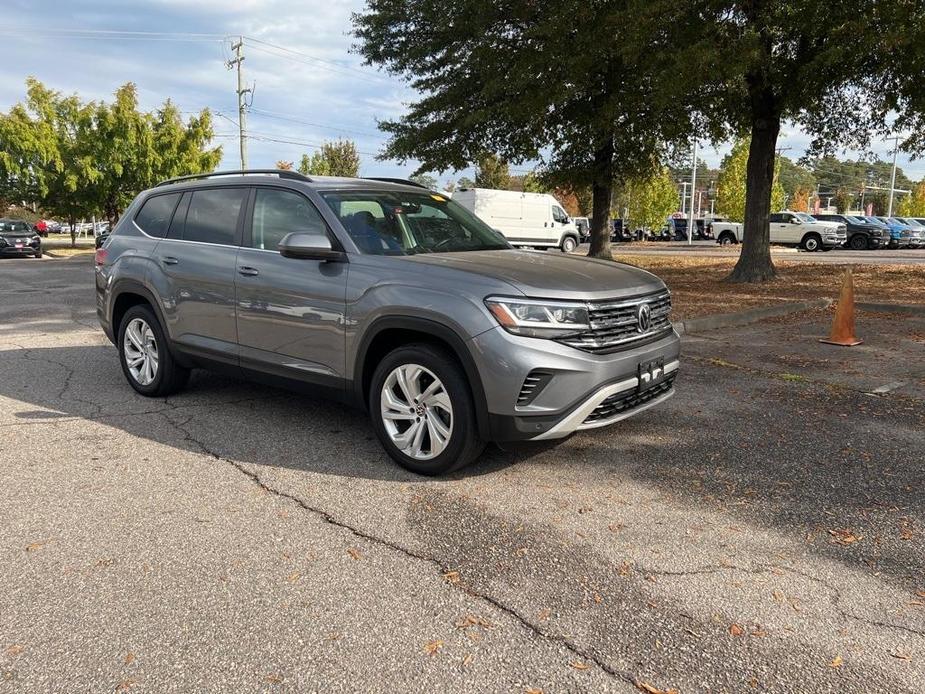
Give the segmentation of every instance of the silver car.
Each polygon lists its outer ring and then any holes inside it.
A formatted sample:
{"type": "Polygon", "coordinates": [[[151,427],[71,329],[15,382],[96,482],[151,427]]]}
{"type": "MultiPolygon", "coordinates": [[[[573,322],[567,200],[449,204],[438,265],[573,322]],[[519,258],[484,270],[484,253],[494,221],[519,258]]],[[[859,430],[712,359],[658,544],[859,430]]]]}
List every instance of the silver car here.
{"type": "Polygon", "coordinates": [[[201,175],[168,181],[137,196],[96,256],[97,315],[105,332],[116,345],[128,384],[145,396],[162,397],[183,387],[192,368],[201,367],[326,394],[367,409],[383,448],[402,466],[422,474],[441,474],[475,460],[487,442],[558,440],[576,431],[610,425],[670,398],[679,365],[679,338],[669,321],[670,295],[661,279],[632,266],[557,253],[514,250],[499,234],[447,197],[406,181],[312,177],[284,171],[251,171],[201,175]]]}

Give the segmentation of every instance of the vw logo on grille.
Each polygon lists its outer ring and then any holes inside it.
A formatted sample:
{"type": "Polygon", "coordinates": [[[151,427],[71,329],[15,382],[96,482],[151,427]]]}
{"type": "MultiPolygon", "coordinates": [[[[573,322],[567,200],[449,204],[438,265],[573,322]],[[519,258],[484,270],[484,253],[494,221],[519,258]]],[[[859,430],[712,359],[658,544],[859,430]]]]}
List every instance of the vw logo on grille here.
{"type": "Polygon", "coordinates": [[[637,311],[637,328],[638,332],[643,333],[648,332],[651,327],[651,309],[648,303],[639,304],[637,311]]]}

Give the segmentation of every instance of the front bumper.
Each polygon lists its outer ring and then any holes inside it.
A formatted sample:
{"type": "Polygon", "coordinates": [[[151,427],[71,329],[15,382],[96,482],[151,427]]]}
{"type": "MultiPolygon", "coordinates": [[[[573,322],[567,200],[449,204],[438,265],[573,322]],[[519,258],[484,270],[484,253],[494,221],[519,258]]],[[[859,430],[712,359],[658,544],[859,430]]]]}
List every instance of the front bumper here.
{"type": "Polygon", "coordinates": [[[19,257],[34,256],[41,253],[41,245],[34,246],[26,244],[19,248],[13,245],[0,246],[0,257],[19,257]]]}
{"type": "Polygon", "coordinates": [[[640,364],[659,363],[664,371],[644,393],[654,393],[656,386],[673,380],[679,364],[680,339],[673,329],[654,336],[635,346],[608,354],[594,354],[550,340],[515,336],[498,327],[476,336],[471,342],[472,352],[476,359],[487,401],[491,436],[493,441],[545,440],[565,437],[576,430],[608,425],[662,402],[674,392],[669,388],[652,401],[623,401],[622,396],[633,395],[639,387],[640,364]],[[544,373],[544,386],[525,403],[519,399],[528,383],[526,378],[538,372],[544,373]],[[603,403],[605,412],[599,412],[590,421],[586,421],[603,403]]]}
{"type": "Polygon", "coordinates": [[[834,235],[830,236],[822,236],[822,243],[823,247],[830,248],[837,248],[845,244],[847,240],[847,237],[843,235],[834,235]]]}

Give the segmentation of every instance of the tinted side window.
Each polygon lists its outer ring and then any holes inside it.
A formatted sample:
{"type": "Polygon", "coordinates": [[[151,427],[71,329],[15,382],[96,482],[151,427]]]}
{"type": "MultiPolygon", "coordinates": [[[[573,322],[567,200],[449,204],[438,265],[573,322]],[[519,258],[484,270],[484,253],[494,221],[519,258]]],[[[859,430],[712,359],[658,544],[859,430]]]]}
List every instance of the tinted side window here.
{"type": "Polygon", "coordinates": [[[772,223],[780,223],[784,221],[783,217],[785,217],[783,215],[779,214],[771,214],[768,220],[772,223]]]}
{"type": "Polygon", "coordinates": [[[566,213],[559,207],[553,205],[552,211],[554,219],[557,222],[563,223],[567,221],[568,218],[566,213]]]}
{"type": "Polygon", "coordinates": [[[217,244],[234,245],[236,241],[236,231],[239,214],[245,198],[248,192],[246,188],[227,188],[194,191],[187,212],[183,236],[183,240],[217,244]]]}
{"type": "Polygon", "coordinates": [[[146,234],[153,237],[162,238],[166,236],[169,225],[180,194],[174,194],[160,195],[149,198],[136,215],[134,221],[146,234]]]}
{"type": "Polygon", "coordinates": [[[327,228],[318,211],[305,197],[295,192],[269,188],[257,188],[255,196],[250,246],[257,249],[276,250],[280,241],[289,233],[304,232],[319,234],[327,234],[327,228]]]}

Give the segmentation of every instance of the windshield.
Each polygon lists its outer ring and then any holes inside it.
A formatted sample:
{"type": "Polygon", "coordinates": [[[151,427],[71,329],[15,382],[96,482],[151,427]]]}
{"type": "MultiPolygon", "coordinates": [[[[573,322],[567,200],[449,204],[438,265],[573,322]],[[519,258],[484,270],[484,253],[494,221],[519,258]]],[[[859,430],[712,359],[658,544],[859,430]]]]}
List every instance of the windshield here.
{"type": "Polygon", "coordinates": [[[855,224],[865,224],[868,223],[859,217],[847,215],[846,218],[850,223],[855,224]]]}
{"type": "Polygon", "coordinates": [[[363,253],[379,255],[408,255],[422,253],[492,250],[499,250],[512,248],[503,236],[456,203],[439,194],[427,192],[381,191],[339,191],[322,193],[323,198],[339,219],[356,245],[363,253]]]}
{"type": "Polygon", "coordinates": [[[806,213],[798,212],[794,214],[804,222],[813,223],[817,221],[814,217],[806,213]]]}
{"type": "Polygon", "coordinates": [[[902,218],[900,221],[904,222],[906,225],[916,229],[922,228],[923,225],[913,218],[902,218]]]}

